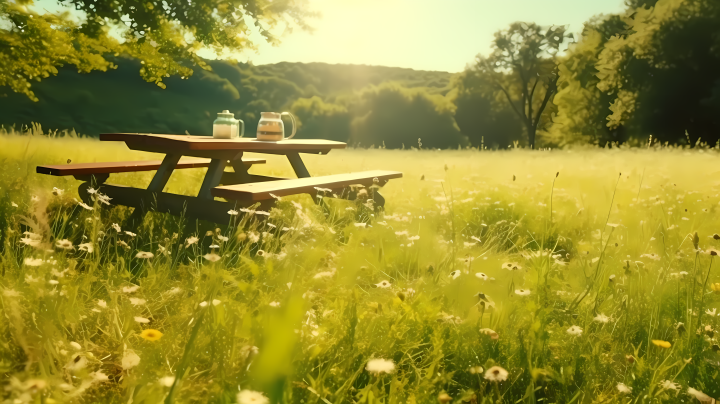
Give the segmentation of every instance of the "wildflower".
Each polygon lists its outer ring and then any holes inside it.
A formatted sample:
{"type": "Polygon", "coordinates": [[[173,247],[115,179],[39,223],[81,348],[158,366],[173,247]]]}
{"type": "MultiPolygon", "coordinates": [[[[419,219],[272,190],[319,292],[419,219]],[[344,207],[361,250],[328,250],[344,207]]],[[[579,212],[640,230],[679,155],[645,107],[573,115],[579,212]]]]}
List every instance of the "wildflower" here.
{"type": "Polygon", "coordinates": [[[202,256],[207,260],[212,262],[216,262],[222,258],[218,255],[213,253],[209,253],[202,256]]]}
{"type": "Polygon", "coordinates": [[[712,311],[710,309],[706,309],[706,314],[710,315],[711,316],[716,316],[717,314],[717,308],[713,308],[712,311]]]}
{"type": "Polygon", "coordinates": [[[101,382],[108,381],[109,377],[104,373],[100,371],[96,371],[91,373],[90,374],[94,382],[101,382]]]}
{"type": "Polygon", "coordinates": [[[98,306],[102,308],[106,308],[107,306],[107,304],[105,300],[98,300],[97,303],[98,306]]]}
{"type": "Polygon", "coordinates": [[[154,329],[144,329],[140,334],[140,336],[146,340],[151,341],[156,341],[160,339],[163,335],[164,334],[159,331],[154,329]]]}
{"type": "Polygon", "coordinates": [[[222,303],[221,301],[217,299],[213,299],[212,302],[213,306],[216,306],[220,304],[221,303],[222,303]]]}
{"type": "Polygon", "coordinates": [[[366,364],[366,369],[368,372],[377,374],[386,373],[388,374],[393,372],[395,369],[395,365],[392,360],[378,359],[372,359],[366,364]]]}
{"type": "Polygon", "coordinates": [[[133,318],[137,323],[146,324],[150,322],[150,320],[146,318],[138,316],[137,316],[133,318]]]}
{"type": "Polygon", "coordinates": [[[567,333],[572,336],[581,336],[583,332],[582,328],[581,328],[578,326],[574,325],[572,326],[566,330],[567,333]]]}
{"type": "Polygon", "coordinates": [[[274,302],[269,303],[269,306],[277,308],[278,307],[280,307],[280,303],[276,301],[272,301],[274,302]]]}
{"type": "Polygon", "coordinates": [[[478,272],[480,273],[476,273],[475,276],[480,279],[486,281],[489,279],[488,275],[487,275],[484,273],[478,272]]]}
{"type": "Polygon", "coordinates": [[[29,257],[24,259],[24,264],[28,266],[40,266],[43,262],[43,260],[39,258],[31,258],[29,257]]]}
{"type": "Polygon", "coordinates": [[[86,367],[88,362],[86,357],[80,354],[76,354],[65,367],[69,370],[71,371],[75,371],[83,369],[86,367]]]}
{"type": "Polygon", "coordinates": [[[469,368],[469,372],[472,374],[481,374],[483,371],[484,370],[482,366],[474,366],[469,368]]]}
{"type": "Polygon", "coordinates": [[[11,206],[15,208],[19,207],[18,206],[15,202],[11,202],[11,206]]]}
{"type": "Polygon", "coordinates": [[[97,193],[97,201],[98,201],[107,205],[111,205],[109,201],[113,198],[111,198],[107,195],[97,193]]]}
{"type": "Polygon", "coordinates": [[[509,373],[503,368],[499,366],[493,366],[487,370],[484,376],[487,380],[495,382],[501,382],[507,380],[509,373]]]}
{"type": "Polygon", "coordinates": [[[247,236],[250,243],[256,243],[259,241],[260,237],[260,236],[258,233],[254,232],[249,232],[247,236]]]}
{"type": "Polygon", "coordinates": [[[48,282],[52,285],[58,285],[59,283],[59,281],[55,280],[49,280],[48,282]]]}
{"type": "Polygon", "coordinates": [[[653,253],[648,253],[650,254],[642,254],[641,257],[646,257],[656,261],[660,260],[662,258],[658,255],[653,253]]]}
{"type": "Polygon", "coordinates": [[[488,328],[483,328],[479,330],[480,333],[488,335],[493,340],[498,340],[499,338],[499,334],[493,330],[488,328]]]}
{"type": "Polygon", "coordinates": [[[130,298],[129,299],[131,304],[137,306],[146,304],[146,300],[145,299],[132,297],[130,298]]]}
{"type": "Polygon", "coordinates": [[[713,283],[712,285],[711,283],[711,289],[714,291],[712,292],[720,293],[720,283],[713,283]]]}
{"type": "Polygon", "coordinates": [[[229,210],[227,213],[232,216],[236,216],[240,213],[238,211],[234,210],[229,210]]]}
{"type": "Polygon", "coordinates": [[[263,393],[255,391],[249,390],[241,390],[237,396],[237,400],[238,404],[269,404],[269,400],[263,393]]]}
{"type": "Polygon", "coordinates": [[[270,213],[265,211],[258,210],[256,211],[255,212],[256,215],[261,215],[270,216],[270,213]]]}
{"type": "Polygon", "coordinates": [[[627,386],[623,383],[618,383],[616,387],[618,391],[622,394],[631,394],[633,389],[627,386]]]}
{"type": "Polygon", "coordinates": [[[199,303],[199,306],[204,308],[205,307],[209,304],[205,301],[203,301],[199,303]]]}
{"type": "Polygon", "coordinates": [[[154,257],[154,254],[150,252],[146,252],[140,251],[136,254],[136,258],[141,259],[150,259],[154,257]]]}
{"type": "Polygon", "coordinates": [[[161,385],[166,387],[170,387],[173,385],[175,381],[175,377],[173,376],[167,376],[160,378],[158,381],[161,385]]]}
{"type": "Polygon", "coordinates": [[[450,273],[449,277],[452,277],[453,280],[458,278],[461,274],[461,271],[459,270],[455,270],[450,273]]]}
{"type": "Polygon", "coordinates": [[[121,228],[117,223],[113,223],[112,226],[112,227],[115,231],[119,233],[121,232],[121,228]]]}
{"type": "Polygon", "coordinates": [[[519,290],[515,290],[515,293],[520,296],[527,296],[531,294],[530,290],[524,289],[517,289],[519,290]]]}
{"type": "Polygon", "coordinates": [[[331,277],[335,274],[335,270],[334,268],[330,271],[326,271],[317,273],[313,278],[315,279],[319,279],[327,277],[331,277]]]}
{"type": "Polygon", "coordinates": [[[620,225],[619,224],[609,223],[607,223],[607,226],[611,227],[616,228],[620,225]]]}
{"type": "Polygon", "coordinates": [[[82,348],[82,346],[78,343],[74,341],[73,341],[69,343],[75,350],[81,350],[82,348]]]}
{"type": "Polygon", "coordinates": [[[190,247],[189,246],[194,244],[198,242],[199,240],[200,239],[194,236],[192,236],[186,239],[186,247],[190,247]]]}
{"type": "Polygon", "coordinates": [[[130,247],[127,243],[122,240],[118,240],[116,244],[128,250],[130,249],[130,247]]]}
{"type": "Polygon", "coordinates": [[[124,233],[132,238],[136,237],[137,235],[135,233],[128,231],[124,231],[124,233]]]}
{"type": "Polygon", "coordinates": [[[92,211],[93,209],[94,208],[85,203],[80,201],[77,201],[78,205],[87,210],[88,210],[92,211]]]}
{"type": "Polygon", "coordinates": [[[375,284],[376,287],[381,288],[389,288],[391,285],[390,281],[384,280],[377,284],[375,284]]]}
{"type": "Polygon", "coordinates": [[[69,250],[74,249],[72,242],[66,239],[64,239],[56,241],[56,247],[60,249],[69,250]]]}
{"type": "Polygon", "coordinates": [[[698,401],[712,403],[710,402],[716,401],[715,400],[706,394],[698,390],[689,387],[687,391],[688,395],[689,395],[697,399],[698,401]]]}
{"type": "Polygon", "coordinates": [[[367,224],[365,223],[354,223],[355,228],[356,227],[360,227],[365,228],[367,224]]]}
{"type": "Polygon", "coordinates": [[[671,347],[671,343],[663,340],[652,340],[652,343],[657,346],[663,348],[669,348],[671,347]]]}
{"type": "Polygon", "coordinates": [[[709,249],[705,250],[705,253],[712,256],[716,256],[720,255],[720,250],[718,250],[714,248],[707,248],[709,249]]]}
{"type": "Polygon", "coordinates": [[[137,285],[133,285],[131,286],[127,286],[122,288],[122,292],[125,293],[133,293],[139,289],[139,286],[137,285]]]}
{"type": "Polygon", "coordinates": [[[502,268],[504,269],[511,270],[519,270],[523,268],[518,264],[514,262],[507,262],[502,264],[502,268]]]}
{"type": "Polygon", "coordinates": [[[64,190],[62,189],[56,188],[58,187],[53,187],[53,195],[60,196],[64,193],[64,190]]]}
{"type": "Polygon", "coordinates": [[[132,350],[126,350],[123,355],[122,362],[122,366],[124,370],[130,369],[138,365],[140,361],[140,357],[132,350]]]}
{"type": "Polygon", "coordinates": [[[447,394],[446,392],[441,392],[438,397],[438,401],[442,404],[446,404],[452,401],[452,397],[447,394]]]}
{"type": "Polygon", "coordinates": [[[25,237],[20,239],[20,242],[24,243],[26,245],[36,248],[40,246],[41,240],[42,239],[37,238],[25,237]]]}
{"type": "Polygon", "coordinates": [[[89,243],[83,243],[78,246],[80,251],[84,251],[90,253],[92,253],[94,250],[93,243],[91,242],[87,242],[89,243]]]}
{"type": "Polygon", "coordinates": [[[678,390],[680,386],[679,384],[673,382],[668,380],[665,380],[659,383],[661,389],[666,390],[678,390]]]}
{"type": "Polygon", "coordinates": [[[91,195],[96,194],[97,192],[97,190],[91,187],[90,186],[87,190],[87,193],[91,195]]]}
{"type": "Polygon", "coordinates": [[[608,323],[610,320],[611,319],[607,316],[603,314],[598,314],[594,319],[594,321],[602,323],[608,323]]]}

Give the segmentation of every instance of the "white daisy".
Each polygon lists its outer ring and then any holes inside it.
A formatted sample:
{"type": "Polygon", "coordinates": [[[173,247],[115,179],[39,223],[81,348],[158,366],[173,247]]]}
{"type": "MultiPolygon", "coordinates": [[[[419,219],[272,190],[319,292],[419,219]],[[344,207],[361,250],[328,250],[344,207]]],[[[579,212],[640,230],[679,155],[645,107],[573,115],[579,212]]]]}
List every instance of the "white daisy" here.
{"type": "Polygon", "coordinates": [[[379,359],[372,359],[368,362],[366,366],[366,370],[371,373],[379,374],[384,373],[392,373],[395,369],[395,365],[392,360],[387,360],[377,358],[379,359]]]}

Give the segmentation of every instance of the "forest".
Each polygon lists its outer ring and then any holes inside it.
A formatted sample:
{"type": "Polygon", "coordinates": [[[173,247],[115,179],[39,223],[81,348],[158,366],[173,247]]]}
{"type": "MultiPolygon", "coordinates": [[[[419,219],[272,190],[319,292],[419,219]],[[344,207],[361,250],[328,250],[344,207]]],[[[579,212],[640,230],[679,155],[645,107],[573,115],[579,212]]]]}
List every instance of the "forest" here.
{"type": "Polygon", "coordinates": [[[192,74],[170,75],[157,85],[140,80],[137,71],[144,72],[143,62],[128,55],[108,56],[115,69],[80,74],[75,66],[60,66],[58,74],[14,92],[11,74],[0,75],[0,123],[6,127],[39,124],[45,129],[73,130],[92,137],[106,131],[209,134],[216,112],[227,109],[244,121],[249,136],[255,128],[261,111],[292,111],[300,120],[298,136],[346,141],[357,147],[422,148],[478,147],[492,149],[522,146],[541,148],[588,144],[604,147],[615,144],[716,144],[720,138],[720,2],[713,0],[631,0],[622,14],[597,16],[586,22],[581,35],[572,35],[562,27],[545,27],[530,23],[515,23],[495,35],[492,55],[479,55],[462,73],[430,72],[390,67],[288,63],[256,66],[232,61],[204,60],[199,63],[183,62],[192,74]]]}

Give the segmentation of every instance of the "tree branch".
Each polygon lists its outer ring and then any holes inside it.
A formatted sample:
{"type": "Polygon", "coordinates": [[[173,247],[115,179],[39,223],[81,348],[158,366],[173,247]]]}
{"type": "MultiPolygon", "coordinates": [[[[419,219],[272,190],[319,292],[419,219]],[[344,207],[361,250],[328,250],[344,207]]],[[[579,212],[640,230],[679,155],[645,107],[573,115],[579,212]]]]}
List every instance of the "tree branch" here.
{"type": "Polygon", "coordinates": [[[507,90],[498,82],[496,82],[496,83],[501,90],[502,90],[511,106],[517,115],[523,120],[527,121],[527,117],[518,110],[514,104],[507,90]]]}
{"type": "Polygon", "coordinates": [[[559,74],[556,74],[553,80],[549,84],[545,96],[541,105],[538,110],[537,115],[534,121],[533,126],[537,127],[541,116],[549,101],[557,90],[557,82],[559,78],[559,74]]]}

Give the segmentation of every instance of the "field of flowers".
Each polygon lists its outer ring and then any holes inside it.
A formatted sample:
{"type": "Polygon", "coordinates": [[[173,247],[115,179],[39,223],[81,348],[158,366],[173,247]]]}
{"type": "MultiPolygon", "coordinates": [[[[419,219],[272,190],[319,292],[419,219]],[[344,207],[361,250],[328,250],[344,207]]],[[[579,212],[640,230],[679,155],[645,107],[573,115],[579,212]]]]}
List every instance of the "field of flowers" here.
{"type": "MultiPolygon", "coordinates": [[[[405,178],[392,181],[381,191],[388,202],[383,213],[362,202],[325,199],[326,209],[307,196],[281,198],[270,212],[247,210],[228,215],[228,222],[212,225],[151,213],[139,228],[126,228],[123,221],[130,209],[105,205],[100,187],[93,206],[78,203],[78,180],[34,174],[36,164],[157,158],[91,139],[6,133],[0,136],[0,310],[0,370],[2,403],[443,403],[670,403],[712,402],[720,396],[720,263],[716,257],[720,244],[720,153],[714,149],[597,149],[558,151],[345,150],[305,158],[312,175],[375,169],[400,170],[405,178]]],[[[174,173],[165,191],[193,195],[199,190],[203,168],[174,173]]],[[[258,174],[291,175],[290,165],[280,157],[266,156],[268,164],[251,169],[258,174]]],[[[109,182],[145,186],[153,173],[111,175],[109,182]]]]}

